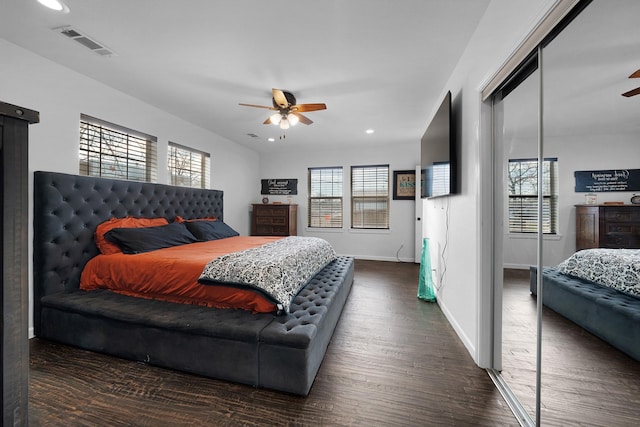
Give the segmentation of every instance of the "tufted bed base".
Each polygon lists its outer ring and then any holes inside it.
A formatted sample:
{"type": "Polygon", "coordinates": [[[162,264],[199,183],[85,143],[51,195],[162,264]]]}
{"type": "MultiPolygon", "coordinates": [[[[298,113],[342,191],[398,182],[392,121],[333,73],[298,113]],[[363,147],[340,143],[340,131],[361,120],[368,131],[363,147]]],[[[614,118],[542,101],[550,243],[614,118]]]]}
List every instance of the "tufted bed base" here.
{"type": "Polygon", "coordinates": [[[93,240],[93,232],[98,224],[112,216],[166,217],[171,220],[177,215],[192,218],[215,215],[222,220],[222,191],[187,189],[157,184],[122,181],[36,171],[34,181],[34,327],[36,336],[94,351],[210,377],[306,396],[313,383],[353,283],[353,258],[339,257],[314,277],[295,299],[289,315],[255,314],[241,310],[226,310],[129,297],[102,290],[88,292],[79,290],[79,275],[85,263],[99,252],[93,240]]]}
{"type": "MultiPolygon", "coordinates": [[[[640,299],[631,296],[617,290],[581,279],[563,274],[553,268],[543,268],[543,304],[587,330],[640,362],[640,299]]],[[[537,267],[530,267],[530,291],[534,296],[537,292],[537,267]]]]}

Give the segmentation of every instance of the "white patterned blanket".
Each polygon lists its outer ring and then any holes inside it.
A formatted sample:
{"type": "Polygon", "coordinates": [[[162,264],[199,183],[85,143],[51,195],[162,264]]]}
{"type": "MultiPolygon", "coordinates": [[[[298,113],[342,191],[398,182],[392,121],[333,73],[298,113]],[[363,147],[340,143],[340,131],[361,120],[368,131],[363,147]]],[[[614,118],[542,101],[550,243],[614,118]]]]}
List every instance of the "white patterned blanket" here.
{"type": "Polygon", "coordinates": [[[640,297],[640,250],[634,249],[588,249],[577,252],[557,266],[558,271],[564,274],[574,276],[607,286],[636,297],[640,297]]]}
{"type": "Polygon", "coordinates": [[[259,247],[236,252],[219,257],[209,262],[205,267],[199,279],[200,283],[207,285],[225,284],[256,289],[262,292],[274,300],[278,307],[279,312],[288,313],[290,305],[294,298],[313,276],[337,257],[336,253],[329,243],[322,238],[291,236],[259,247]]]}

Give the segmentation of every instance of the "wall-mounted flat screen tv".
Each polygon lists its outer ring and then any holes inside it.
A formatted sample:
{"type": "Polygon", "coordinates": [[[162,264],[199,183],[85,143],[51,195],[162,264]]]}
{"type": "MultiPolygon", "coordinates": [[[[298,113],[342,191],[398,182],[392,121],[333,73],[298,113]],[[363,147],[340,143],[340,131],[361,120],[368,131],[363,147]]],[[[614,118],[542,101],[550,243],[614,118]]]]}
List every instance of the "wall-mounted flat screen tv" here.
{"type": "Polygon", "coordinates": [[[452,115],[451,92],[447,93],[421,139],[421,167],[422,171],[421,184],[421,198],[427,198],[444,196],[456,193],[457,179],[457,156],[455,144],[453,119],[452,115]]]}

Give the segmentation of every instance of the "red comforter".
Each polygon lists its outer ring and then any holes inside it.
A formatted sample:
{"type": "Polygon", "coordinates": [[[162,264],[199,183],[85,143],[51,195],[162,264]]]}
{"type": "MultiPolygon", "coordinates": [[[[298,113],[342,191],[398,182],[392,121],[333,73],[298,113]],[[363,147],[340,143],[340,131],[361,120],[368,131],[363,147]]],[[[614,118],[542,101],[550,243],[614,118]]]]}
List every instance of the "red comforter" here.
{"type": "Polygon", "coordinates": [[[120,253],[107,255],[98,255],[89,261],[82,272],[80,288],[84,290],[107,289],[126,295],[181,303],[202,305],[219,308],[238,308],[256,312],[276,312],[276,307],[274,303],[261,294],[251,290],[224,286],[209,286],[198,283],[198,279],[204,267],[209,261],[222,255],[255,247],[281,239],[281,237],[236,236],[228,238],[171,247],[133,255],[120,253]]]}

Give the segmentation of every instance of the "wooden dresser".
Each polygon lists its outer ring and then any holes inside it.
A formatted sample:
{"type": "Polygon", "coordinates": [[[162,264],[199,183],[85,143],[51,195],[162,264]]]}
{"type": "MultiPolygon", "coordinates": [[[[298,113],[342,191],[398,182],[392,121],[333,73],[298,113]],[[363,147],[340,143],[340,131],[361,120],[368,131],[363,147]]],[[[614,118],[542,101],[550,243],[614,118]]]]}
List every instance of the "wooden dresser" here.
{"type": "Polygon", "coordinates": [[[292,236],[297,235],[297,205],[293,204],[253,204],[251,234],[255,236],[292,236]]]}
{"type": "Polygon", "coordinates": [[[576,205],[576,251],[591,248],[640,248],[640,205],[576,205]]]}

